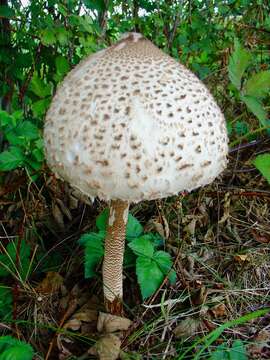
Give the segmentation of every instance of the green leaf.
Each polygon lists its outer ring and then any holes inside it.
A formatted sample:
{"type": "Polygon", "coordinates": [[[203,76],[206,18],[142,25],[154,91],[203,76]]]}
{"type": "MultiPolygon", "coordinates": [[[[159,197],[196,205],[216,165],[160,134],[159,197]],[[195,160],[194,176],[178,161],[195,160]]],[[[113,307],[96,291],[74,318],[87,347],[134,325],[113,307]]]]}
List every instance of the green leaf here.
{"type": "Polygon", "coordinates": [[[12,311],[13,307],[12,306],[13,298],[11,289],[5,286],[1,285],[0,286],[0,321],[7,321],[11,320],[12,316],[12,311]]]}
{"type": "Polygon", "coordinates": [[[104,246],[103,244],[105,236],[105,232],[103,231],[98,232],[100,233],[94,233],[94,232],[82,235],[80,239],[79,238],[79,243],[84,246],[85,250],[84,260],[85,272],[85,278],[89,278],[93,277],[96,273],[95,272],[96,267],[101,260],[104,254],[104,246]]]}
{"type": "Polygon", "coordinates": [[[14,120],[15,121],[12,116],[5,111],[0,110],[0,126],[3,127],[9,125],[14,124],[14,120]]]}
{"type": "Polygon", "coordinates": [[[129,213],[128,218],[127,226],[126,231],[126,237],[130,239],[131,238],[139,237],[143,232],[143,227],[140,223],[134,216],[129,213]]]}
{"type": "MultiPolygon", "coordinates": [[[[126,230],[126,236],[129,240],[140,236],[143,232],[143,228],[139,221],[133,216],[130,213],[128,216],[128,220],[126,230]]],[[[106,231],[108,220],[109,213],[109,209],[107,208],[102,211],[102,213],[97,217],[96,221],[96,225],[99,230],[106,231]]]]}
{"type": "Polygon", "coordinates": [[[164,276],[164,277],[168,275],[168,277],[171,283],[174,284],[176,281],[176,273],[173,269],[172,267],[173,265],[170,254],[164,251],[160,250],[156,252],[155,253],[153,259],[155,260],[158,265],[164,276]]]}
{"type": "Polygon", "coordinates": [[[98,229],[98,230],[102,231],[106,231],[108,220],[109,212],[109,208],[106,208],[100,213],[96,219],[96,225],[98,229]]]}
{"type": "Polygon", "coordinates": [[[46,29],[41,32],[41,42],[45,45],[47,46],[52,45],[56,43],[56,38],[54,33],[52,29],[50,28],[46,29]]]}
{"type": "Polygon", "coordinates": [[[265,153],[267,154],[258,155],[253,162],[256,167],[266,179],[270,185],[270,153],[265,153]]]}
{"type": "Polygon", "coordinates": [[[232,360],[248,360],[247,352],[243,343],[241,340],[235,340],[232,345],[232,347],[229,352],[229,359],[232,360]]]}
{"type": "Polygon", "coordinates": [[[238,120],[235,124],[235,131],[238,136],[242,136],[248,133],[249,129],[249,127],[247,123],[248,122],[238,120]]]}
{"type": "Polygon", "coordinates": [[[263,71],[256,74],[255,74],[246,81],[244,89],[244,94],[247,95],[259,98],[261,98],[268,94],[268,93],[270,89],[270,72],[269,70],[267,71],[263,71]]]}
{"type": "Polygon", "coordinates": [[[34,352],[31,346],[30,345],[25,343],[10,336],[1,336],[0,339],[0,360],[32,360],[33,356],[34,356],[34,352]]]}
{"type": "Polygon", "coordinates": [[[239,90],[241,89],[241,79],[251,60],[251,56],[250,53],[243,48],[242,47],[238,40],[236,38],[235,43],[235,49],[232,55],[230,56],[228,68],[230,81],[232,82],[235,87],[239,90]]]}
{"type": "Polygon", "coordinates": [[[0,17],[7,18],[11,18],[15,16],[15,13],[13,9],[6,5],[1,5],[0,8],[0,17]]]}
{"type": "Polygon", "coordinates": [[[148,235],[144,235],[131,241],[128,245],[133,251],[136,255],[140,256],[144,256],[152,258],[152,257],[154,253],[154,247],[152,243],[147,236],[148,235]]]}
{"type": "Polygon", "coordinates": [[[36,95],[41,98],[44,98],[51,95],[52,93],[52,85],[50,82],[49,84],[45,83],[43,79],[40,78],[37,72],[34,72],[34,73],[29,86],[29,90],[33,92],[36,95]]]}
{"type": "Polygon", "coordinates": [[[68,42],[68,37],[69,33],[68,32],[64,27],[59,27],[61,28],[56,28],[55,30],[55,34],[57,39],[61,45],[66,45],[68,42]]]}
{"type": "Polygon", "coordinates": [[[89,9],[92,10],[96,10],[100,12],[101,11],[105,10],[105,4],[104,0],[83,0],[84,5],[89,9]]]}
{"type": "Polygon", "coordinates": [[[25,157],[22,151],[17,147],[10,147],[10,149],[2,152],[1,154],[0,152],[0,171],[9,171],[14,169],[22,165],[25,158],[25,157]]]}
{"type": "Polygon", "coordinates": [[[226,344],[222,344],[218,346],[214,352],[212,352],[210,357],[209,360],[227,360],[231,359],[229,357],[228,348],[226,344]]]}
{"type": "Polygon", "coordinates": [[[50,104],[51,100],[51,97],[49,97],[37,101],[33,103],[32,108],[33,113],[35,117],[42,117],[45,113],[47,109],[50,104]]]}
{"type": "Polygon", "coordinates": [[[68,60],[64,57],[62,56],[58,56],[55,60],[57,74],[62,75],[64,75],[69,71],[70,67],[68,60]]]}
{"type": "Polygon", "coordinates": [[[139,256],[136,261],[136,272],[142,295],[143,299],[145,299],[153,294],[159,287],[161,285],[164,278],[164,274],[160,269],[157,263],[152,259],[147,257],[143,257],[139,256]]]}
{"type": "Polygon", "coordinates": [[[250,96],[241,96],[241,100],[244,101],[249,110],[255,115],[263,126],[267,125],[266,124],[267,118],[267,114],[263,106],[258,99],[250,96]]]}

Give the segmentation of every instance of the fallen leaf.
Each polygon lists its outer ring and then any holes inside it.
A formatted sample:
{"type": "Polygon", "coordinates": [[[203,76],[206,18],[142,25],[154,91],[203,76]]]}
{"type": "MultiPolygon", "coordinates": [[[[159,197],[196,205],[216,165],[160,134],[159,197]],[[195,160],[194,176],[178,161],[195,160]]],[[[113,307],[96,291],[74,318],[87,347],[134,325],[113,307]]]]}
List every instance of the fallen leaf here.
{"type": "Polygon", "coordinates": [[[250,260],[249,255],[250,254],[238,254],[240,255],[235,255],[234,258],[234,260],[238,262],[239,263],[245,262],[250,260]]]}
{"type": "Polygon", "coordinates": [[[40,282],[36,288],[36,291],[39,293],[49,294],[56,293],[59,291],[64,282],[64,279],[58,272],[54,272],[52,271],[47,273],[45,278],[40,282]]]}
{"type": "Polygon", "coordinates": [[[258,332],[258,334],[254,336],[252,340],[253,340],[252,344],[248,345],[247,349],[252,359],[269,359],[268,355],[270,355],[270,331],[266,329],[262,329],[262,330],[258,332]]]}
{"type": "Polygon", "coordinates": [[[95,345],[88,350],[88,354],[98,356],[100,360],[117,360],[119,356],[120,351],[121,341],[116,335],[112,334],[107,334],[98,340],[95,345]]]}
{"type": "Polygon", "coordinates": [[[200,320],[192,318],[193,317],[187,317],[186,319],[182,320],[179,324],[173,331],[174,335],[175,333],[176,338],[187,338],[194,335],[199,328],[201,323],[200,320]]]}
{"type": "Polygon", "coordinates": [[[210,309],[211,314],[216,318],[218,318],[223,317],[227,315],[227,312],[225,304],[221,303],[216,305],[210,309]]]}
{"type": "Polygon", "coordinates": [[[99,314],[97,326],[97,330],[100,332],[111,333],[116,331],[120,331],[127,330],[132,323],[132,321],[126,318],[101,312],[99,314]]]}
{"type": "Polygon", "coordinates": [[[270,236],[268,234],[264,234],[262,235],[257,232],[254,230],[251,231],[253,235],[255,240],[259,242],[264,244],[269,243],[270,243],[270,236]]]}

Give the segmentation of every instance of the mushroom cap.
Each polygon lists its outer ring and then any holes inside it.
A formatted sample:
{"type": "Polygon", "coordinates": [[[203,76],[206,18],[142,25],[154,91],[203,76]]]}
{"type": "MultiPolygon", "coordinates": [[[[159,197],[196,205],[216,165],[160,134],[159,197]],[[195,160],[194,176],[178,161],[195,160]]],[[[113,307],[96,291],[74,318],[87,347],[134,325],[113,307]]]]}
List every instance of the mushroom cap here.
{"type": "Polygon", "coordinates": [[[103,200],[119,199],[135,202],[166,197],[185,190],[189,191],[212,182],[226,166],[226,157],[228,150],[228,142],[225,121],[220,109],[203,83],[191,72],[138,33],[128,33],[117,43],[88,57],[77,65],[66,77],[58,88],[46,116],[44,133],[46,157],[49,165],[56,174],[87,195],[93,198],[97,196],[103,200]]]}

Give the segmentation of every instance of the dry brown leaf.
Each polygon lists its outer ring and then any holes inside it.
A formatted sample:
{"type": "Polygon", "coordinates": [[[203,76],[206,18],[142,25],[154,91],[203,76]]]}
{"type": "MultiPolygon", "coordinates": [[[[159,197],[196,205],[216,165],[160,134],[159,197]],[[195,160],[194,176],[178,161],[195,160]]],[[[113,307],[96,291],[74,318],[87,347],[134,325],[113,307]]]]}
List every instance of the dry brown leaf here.
{"type": "Polygon", "coordinates": [[[113,333],[111,332],[127,330],[132,323],[132,321],[126,318],[101,312],[99,314],[97,326],[97,330],[100,332],[113,333]]]}
{"type": "Polygon", "coordinates": [[[186,319],[182,320],[179,324],[173,331],[174,335],[175,333],[176,338],[187,338],[194,335],[199,328],[201,323],[200,320],[192,318],[193,317],[187,317],[186,319]]]}
{"type": "Polygon", "coordinates": [[[96,342],[96,344],[88,350],[88,353],[92,355],[98,356],[100,360],[117,360],[119,356],[120,351],[121,341],[116,335],[112,334],[107,334],[96,342]]]}
{"type": "Polygon", "coordinates": [[[244,263],[242,262],[250,261],[249,254],[238,254],[240,255],[235,255],[234,258],[235,261],[239,263],[244,263]]]}
{"type": "Polygon", "coordinates": [[[63,214],[60,209],[56,203],[53,203],[52,208],[52,214],[54,219],[58,225],[63,231],[65,227],[64,223],[63,214]]]}
{"type": "Polygon", "coordinates": [[[222,304],[218,304],[211,308],[210,310],[212,314],[215,318],[218,318],[223,317],[227,315],[227,312],[225,304],[221,303],[222,304]]]}
{"type": "Polygon", "coordinates": [[[58,272],[54,272],[52,271],[47,273],[45,278],[40,282],[36,288],[36,290],[39,294],[40,293],[50,294],[58,292],[62,286],[64,282],[64,279],[58,272]]]}

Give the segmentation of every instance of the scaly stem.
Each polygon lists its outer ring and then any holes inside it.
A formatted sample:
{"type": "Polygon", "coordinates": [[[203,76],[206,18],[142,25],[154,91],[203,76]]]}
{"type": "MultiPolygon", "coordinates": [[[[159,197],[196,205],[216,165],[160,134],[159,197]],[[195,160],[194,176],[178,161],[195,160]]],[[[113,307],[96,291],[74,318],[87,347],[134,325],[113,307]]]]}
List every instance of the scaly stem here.
{"type": "Polygon", "coordinates": [[[115,200],[110,203],[109,216],[107,228],[107,233],[105,241],[105,249],[103,267],[103,280],[104,302],[107,311],[115,315],[122,315],[123,309],[122,303],[123,291],[122,278],[123,264],[123,260],[125,245],[126,226],[128,218],[129,202],[119,200],[115,200]]]}

